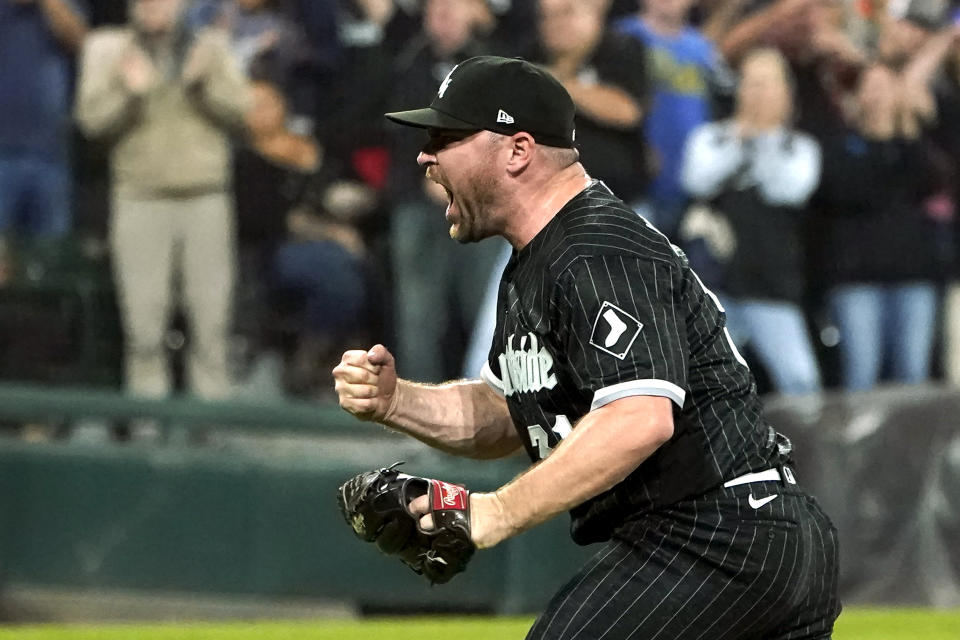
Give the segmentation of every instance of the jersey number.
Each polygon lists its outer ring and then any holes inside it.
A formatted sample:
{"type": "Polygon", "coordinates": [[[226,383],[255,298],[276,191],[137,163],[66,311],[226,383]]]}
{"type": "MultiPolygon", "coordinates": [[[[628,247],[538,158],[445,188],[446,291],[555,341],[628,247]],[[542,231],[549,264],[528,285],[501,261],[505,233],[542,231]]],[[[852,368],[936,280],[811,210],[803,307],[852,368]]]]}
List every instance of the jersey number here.
{"type": "MultiPolygon", "coordinates": [[[[539,457],[542,460],[549,456],[553,449],[549,444],[548,433],[539,425],[532,425],[527,427],[530,441],[532,446],[537,448],[539,457]]],[[[560,440],[564,439],[572,430],[572,426],[568,418],[564,415],[557,415],[552,430],[560,440]]]]}

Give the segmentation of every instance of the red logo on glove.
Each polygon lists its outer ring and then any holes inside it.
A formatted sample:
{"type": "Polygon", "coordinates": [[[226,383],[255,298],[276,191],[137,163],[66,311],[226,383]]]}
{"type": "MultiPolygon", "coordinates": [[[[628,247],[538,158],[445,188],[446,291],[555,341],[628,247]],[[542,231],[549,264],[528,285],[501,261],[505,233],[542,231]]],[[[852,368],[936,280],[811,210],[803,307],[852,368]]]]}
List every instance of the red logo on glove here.
{"type": "Polygon", "coordinates": [[[437,480],[431,480],[433,508],[435,510],[443,510],[447,509],[466,510],[469,491],[464,487],[437,480]]]}

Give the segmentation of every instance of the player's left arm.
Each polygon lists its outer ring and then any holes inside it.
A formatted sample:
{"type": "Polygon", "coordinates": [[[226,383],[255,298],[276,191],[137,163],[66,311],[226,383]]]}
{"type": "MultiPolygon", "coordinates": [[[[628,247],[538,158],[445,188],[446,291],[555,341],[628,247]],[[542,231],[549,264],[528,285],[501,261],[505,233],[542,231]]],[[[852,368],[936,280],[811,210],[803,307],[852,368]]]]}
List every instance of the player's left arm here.
{"type": "Polygon", "coordinates": [[[563,440],[550,456],[506,485],[491,493],[471,493],[471,535],[478,548],[487,548],[537,525],[611,488],[624,479],[673,435],[673,418],[671,400],[665,397],[645,396],[629,396],[614,401],[590,412],[581,419],[568,437],[563,440]]]}

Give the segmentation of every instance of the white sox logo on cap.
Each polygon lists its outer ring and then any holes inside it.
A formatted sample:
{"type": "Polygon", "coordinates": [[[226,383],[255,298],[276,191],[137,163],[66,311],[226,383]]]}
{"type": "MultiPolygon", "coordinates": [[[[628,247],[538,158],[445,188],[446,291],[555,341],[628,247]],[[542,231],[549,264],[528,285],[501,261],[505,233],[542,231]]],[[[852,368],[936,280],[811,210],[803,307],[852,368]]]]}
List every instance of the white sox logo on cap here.
{"type": "Polygon", "coordinates": [[[454,73],[459,65],[458,63],[450,70],[442,82],[439,88],[438,93],[438,98],[443,98],[451,82],[453,73],[454,73]]]}
{"type": "Polygon", "coordinates": [[[572,149],[574,142],[573,126],[576,108],[570,95],[559,81],[543,69],[521,59],[492,56],[477,56],[463,61],[452,67],[440,83],[437,93],[428,107],[384,114],[389,119],[400,124],[427,129],[465,131],[487,130],[506,135],[513,135],[522,131],[532,135],[537,144],[572,149]]]}

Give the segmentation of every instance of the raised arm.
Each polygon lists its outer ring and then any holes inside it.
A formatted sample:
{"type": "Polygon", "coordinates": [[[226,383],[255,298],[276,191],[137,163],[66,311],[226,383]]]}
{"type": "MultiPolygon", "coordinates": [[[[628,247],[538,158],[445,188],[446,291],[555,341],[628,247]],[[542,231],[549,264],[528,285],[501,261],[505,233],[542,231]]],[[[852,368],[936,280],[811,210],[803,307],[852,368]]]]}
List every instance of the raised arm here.
{"type": "Polygon", "coordinates": [[[46,19],[51,31],[64,48],[71,53],[78,52],[88,31],[88,26],[85,16],[71,3],[64,0],[36,0],[46,19]]]}
{"type": "Polygon", "coordinates": [[[801,206],[807,201],[819,184],[821,173],[821,153],[819,145],[814,139],[802,134],[794,134],[793,139],[786,143],[779,136],[764,140],[766,148],[762,149],[755,167],[755,175],[759,181],[759,187],[767,202],[774,205],[801,206]]]}
{"type": "Polygon", "coordinates": [[[397,378],[394,358],[384,346],[376,345],[368,351],[353,350],[345,352],[340,363],[333,371],[341,407],[362,420],[374,421],[411,436],[435,448],[454,455],[482,459],[500,458],[514,452],[522,443],[514,428],[505,400],[481,380],[456,381],[438,385],[421,384],[397,378]]]}
{"type": "Polygon", "coordinates": [[[550,69],[569,92],[579,111],[606,127],[625,129],[635,128],[641,123],[649,93],[645,68],[647,52],[639,42],[631,38],[614,35],[608,39],[605,53],[593,62],[599,74],[598,78],[585,78],[577,72],[581,61],[560,58],[550,69]]]}
{"type": "Polygon", "coordinates": [[[736,20],[742,10],[747,5],[747,0],[718,0],[706,9],[707,13],[702,29],[703,35],[714,43],[719,42],[736,24],[736,20]]]}
{"type": "Polygon", "coordinates": [[[193,45],[187,57],[182,74],[182,79],[189,93],[196,98],[197,103],[206,114],[222,125],[231,128],[240,128],[243,124],[243,118],[250,104],[249,86],[224,34],[211,29],[202,32],[193,45]]]}
{"type": "Polygon", "coordinates": [[[717,43],[721,53],[726,61],[732,65],[736,65],[744,54],[752,48],[770,32],[774,27],[788,23],[812,4],[810,0],[778,0],[756,11],[725,32],[717,43]]]}
{"type": "Polygon", "coordinates": [[[936,120],[936,102],[931,85],[933,78],[960,37],[960,28],[954,25],[939,32],[928,39],[910,59],[900,75],[900,94],[901,126],[907,136],[913,138],[918,136],[923,123],[936,120]]]}
{"type": "Polygon", "coordinates": [[[685,190],[691,195],[698,198],[710,198],[716,195],[721,188],[736,172],[742,163],[744,156],[741,138],[732,124],[722,123],[711,123],[701,125],[692,132],[685,143],[683,161],[681,169],[681,182],[685,190]]]}

